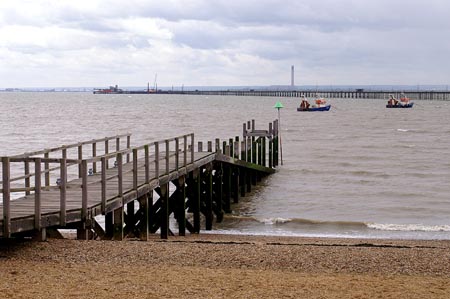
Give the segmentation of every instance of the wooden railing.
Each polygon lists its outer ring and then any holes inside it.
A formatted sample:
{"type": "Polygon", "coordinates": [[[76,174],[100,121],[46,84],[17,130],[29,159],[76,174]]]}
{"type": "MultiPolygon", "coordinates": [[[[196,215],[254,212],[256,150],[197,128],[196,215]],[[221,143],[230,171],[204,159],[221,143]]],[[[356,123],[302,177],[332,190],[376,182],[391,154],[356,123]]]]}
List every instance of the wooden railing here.
{"type": "Polygon", "coordinates": [[[137,147],[130,147],[129,134],[105,138],[26,154],[9,157],[1,157],[2,169],[1,193],[3,198],[3,230],[4,236],[9,236],[11,216],[10,209],[11,193],[24,192],[27,196],[34,192],[35,212],[35,229],[41,229],[41,191],[56,188],[60,189],[60,225],[64,226],[66,222],[66,194],[68,186],[68,167],[76,165],[78,169],[78,176],[81,180],[70,181],[70,187],[82,187],[81,219],[85,221],[88,216],[88,191],[89,185],[101,183],[101,210],[104,214],[107,202],[106,187],[107,181],[117,178],[117,197],[122,197],[125,191],[136,191],[138,187],[138,174],[139,160],[143,161],[145,172],[144,184],[148,184],[153,179],[158,179],[163,176],[170,174],[170,158],[175,156],[175,170],[178,171],[189,164],[194,162],[194,133],[158,141],[137,147]],[[11,167],[13,163],[23,164],[25,176],[11,177],[11,167]],[[123,175],[133,172],[133,190],[123,190],[123,175]],[[67,159],[67,151],[68,147],[78,147],[78,159],[67,159]],[[92,144],[92,157],[83,158],[83,145],[92,144]],[[105,152],[99,156],[94,145],[98,142],[105,142],[105,152]],[[116,152],[108,153],[108,142],[116,138],[116,152]],[[50,173],[59,170],[55,185],[50,185],[50,173]],[[127,136],[127,148],[120,150],[120,138],[127,136]],[[62,151],[62,158],[49,158],[48,153],[62,151]],[[11,187],[11,183],[23,180],[24,187],[11,187]],[[130,170],[124,170],[124,164],[131,161],[132,162],[130,170]],[[101,175],[96,177],[98,163],[101,169],[101,175]],[[115,158],[114,167],[110,168],[108,163],[115,158]],[[154,177],[150,177],[150,168],[153,164],[154,177]],[[31,186],[30,177],[35,177],[34,186],[31,186]],[[34,164],[34,172],[30,172],[30,163],[34,164]],[[45,183],[41,184],[42,175],[45,175],[45,183]],[[44,155],[44,157],[32,157],[36,155],[44,155]]]}

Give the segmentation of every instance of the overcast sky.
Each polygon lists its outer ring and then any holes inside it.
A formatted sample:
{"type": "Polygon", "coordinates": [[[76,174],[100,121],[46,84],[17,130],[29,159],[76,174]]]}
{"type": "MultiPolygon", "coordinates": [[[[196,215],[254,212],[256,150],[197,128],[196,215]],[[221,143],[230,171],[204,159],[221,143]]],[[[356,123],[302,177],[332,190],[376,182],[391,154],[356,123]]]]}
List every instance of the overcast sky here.
{"type": "Polygon", "coordinates": [[[121,86],[145,86],[149,81],[152,86],[156,73],[158,86],[210,86],[290,84],[290,66],[295,65],[295,85],[384,84],[448,84],[450,78],[450,1],[442,0],[233,0],[168,0],[162,1],[142,0],[0,0],[0,88],[13,87],[74,87],[81,86],[104,87],[114,84],[121,86]]]}

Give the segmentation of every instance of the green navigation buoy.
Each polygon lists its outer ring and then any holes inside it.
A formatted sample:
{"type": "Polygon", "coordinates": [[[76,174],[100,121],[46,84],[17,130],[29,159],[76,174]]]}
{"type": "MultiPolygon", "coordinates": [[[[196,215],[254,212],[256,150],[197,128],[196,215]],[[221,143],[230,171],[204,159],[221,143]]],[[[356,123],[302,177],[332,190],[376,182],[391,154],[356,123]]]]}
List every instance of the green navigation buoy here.
{"type": "Polygon", "coordinates": [[[281,126],[280,109],[285,107],[283,105],[280,101],[277,101],[277,102],[274,107],[275,108],[278,110],[278,126],[279,133],[278,131],[279,136],[280,154],[281,165],[283,165],[282,145],[281,138],[281,126]]]}

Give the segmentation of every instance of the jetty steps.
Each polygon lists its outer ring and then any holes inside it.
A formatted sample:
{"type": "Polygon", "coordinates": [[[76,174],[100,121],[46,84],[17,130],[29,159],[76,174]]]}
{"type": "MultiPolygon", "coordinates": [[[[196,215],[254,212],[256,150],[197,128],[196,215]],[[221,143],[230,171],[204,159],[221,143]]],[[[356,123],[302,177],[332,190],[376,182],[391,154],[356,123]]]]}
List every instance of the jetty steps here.
{"type": "Polygon", "coordinates": [[[192,234],[199,233],[202,225],[208,230],[212,229],[214,221],[221,222],[225,213],[230,213],[232,204],[238,202],[240,197],[245,196],[264,176],[274,173],[279,161],[279,133],[277,120],[270,123],[267,130],[257,130],[254,119],[243,124],[242,139],[238,136],[222,141],[218,139],[206,142],[196,142],[193,133],[137,146],[131,146],[131,134],[113,136],[12,156],[1,157],[1,168],[0,239],[31,237],[41,241],[50,236],[61,237],[60,229],[77,230],[77,239],[95,239],[122,240],[127,237],[147,240],[151,234],[159,233],[161,238],[165,239],[176,233],[174,227],[178,228],[178,235],[183,236],[188,232],[192,234]],[[99,225],[99,215],[104,215],[104,225],[99,225]]]}

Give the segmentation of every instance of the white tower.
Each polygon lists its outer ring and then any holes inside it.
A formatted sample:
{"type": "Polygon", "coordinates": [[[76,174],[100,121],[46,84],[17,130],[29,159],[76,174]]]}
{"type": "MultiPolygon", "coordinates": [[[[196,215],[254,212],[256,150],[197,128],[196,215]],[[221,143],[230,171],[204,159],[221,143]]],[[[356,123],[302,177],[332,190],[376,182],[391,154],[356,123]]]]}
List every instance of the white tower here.
{"type": "Polygon", "coordinates": [[[292,65],[291,68],[291,87],[294,87],[295,83],[294,85],[294,65],[292,65]]]}

